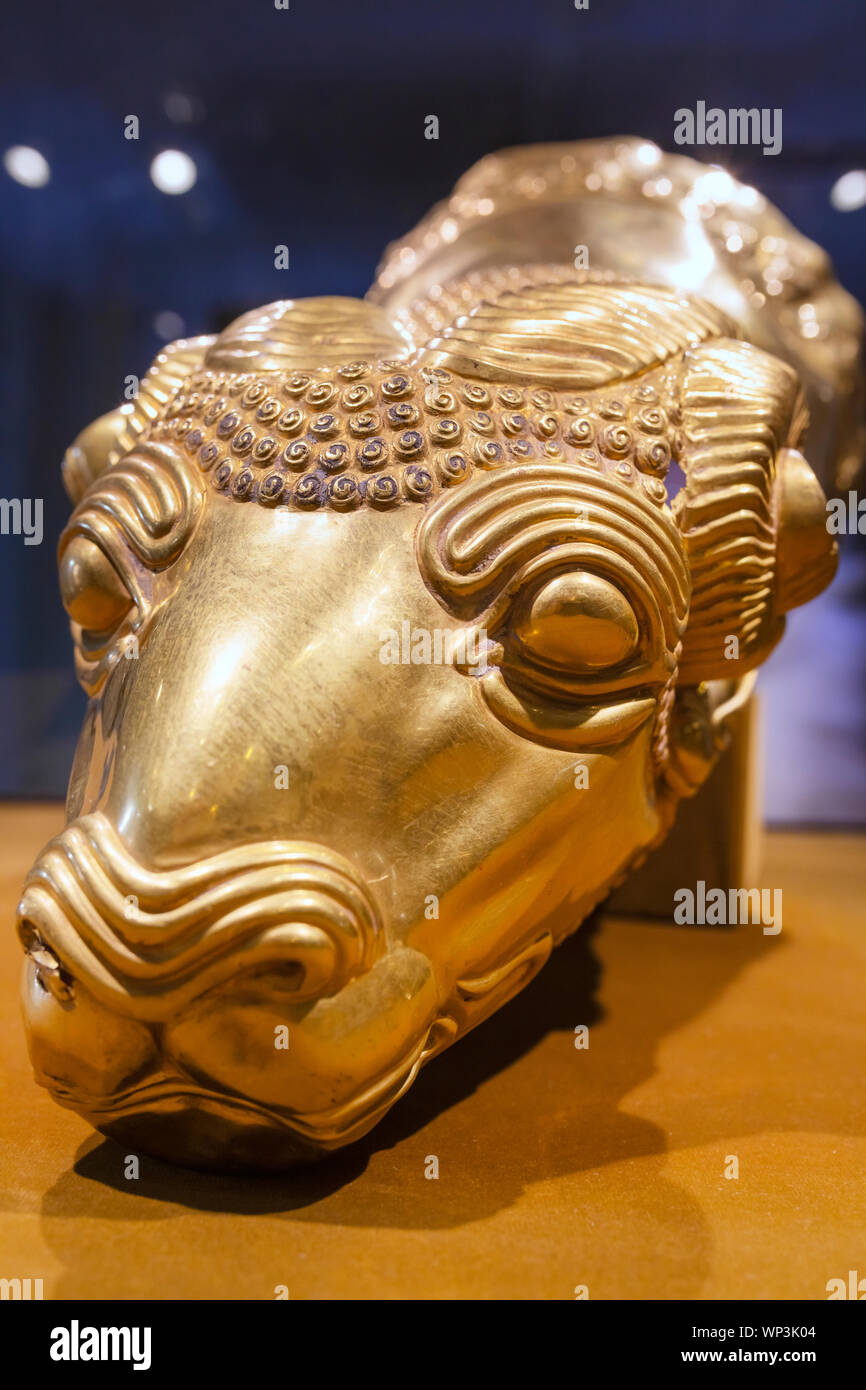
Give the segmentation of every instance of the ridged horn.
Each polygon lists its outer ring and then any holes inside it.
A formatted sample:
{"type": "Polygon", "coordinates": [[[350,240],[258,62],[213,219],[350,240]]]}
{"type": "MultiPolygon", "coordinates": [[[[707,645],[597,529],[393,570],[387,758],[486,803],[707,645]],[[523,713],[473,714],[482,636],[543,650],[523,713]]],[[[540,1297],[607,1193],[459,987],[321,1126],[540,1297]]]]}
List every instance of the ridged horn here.
{"type": "Polygon", "coordinates": [[[322,296],[295,300],[279,300],[245,314],[224,329],[207,353],[207,367],[237,372],[256,371],[305,370],[341,365],[357,359],[391,359],[404,357],[412,346],[382,309],[366,301],[343,296],[322,296]]]}
{"type": "Polygon", "coordinates": [[[561,389],[598,389],[629,379],[680,355],[685,349],[734,330],[729,318],[704,300],[662,287],[633,285],[626,282],[598,281],[588,275],[583,281],[526,285],[475,305],[469,313],[459,316],[421,349],[420,358],[427,365],[449,369],[462,376],[484,381],[542,385],[561,389]]]}
{"type": "Polygon", "coordinates": [[[784,613],[813,597],[828,584],[835,570],[835,545],[826,530],[822,491],[806,460],[792,447],[805,423],[797,375],[787,364],[749,344],[722,338],[685,354],[680,395],[683,424],[681,463],[687,482],[672,504],[687,550],[692,583],[691,609],[680,662],[679,682],[684,685],[738,676],[760,664],[778,640],[784,628],[784,613]]]}

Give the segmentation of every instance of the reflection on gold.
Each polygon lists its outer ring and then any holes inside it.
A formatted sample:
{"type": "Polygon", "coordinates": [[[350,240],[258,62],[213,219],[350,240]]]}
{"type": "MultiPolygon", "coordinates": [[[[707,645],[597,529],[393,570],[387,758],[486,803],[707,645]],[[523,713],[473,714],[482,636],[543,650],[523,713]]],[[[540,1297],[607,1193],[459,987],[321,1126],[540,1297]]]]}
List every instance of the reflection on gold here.
{"type": "MultiPolygon", "coordinates": [[[[745,247],[749,228],[777,226],[778,215],[730,181],[701,183],[689,161],[657,159],[646,192],[647,161],[629,141],[606,152],[627,179],[597,169],[598,147],[514,151],[485,162],[384,262],[368,302],[325,297],[264,306],[214,337],[170,346],[153,366],[140,407],[81,436],[65,472],[76,505],[59,549],[80,677],[92,700],[70,788],[67,825],[36,860],[19,906],[31,1054],[40,1081],[103,1130],[155,1153],[199,1166],[280,1167],[357,1139],[407,1090],[420,1067],[517,993],[595,905],[668,832],[678,800],[701,786],[725,741],[725,721],[784,628],[784,614],[829,583],[836,562],[820,488],[799,448],[818,365],[811,342],[784,342],[780,317],[743,309],[718,243],[715,215],[736,205],[745,247]],[[636,260],[637,276],[616,265],[569,268],[577,231],[636,260]],[[394,661],[383,660],[383,630],[429,638],[394,661]],[[476,637],[485,662],[458,657],[476,637]],[[610,218],[623,237],[600,236],[610,218]]],[[[824,325],[838,303],[824,267],[789,234],[791,264],[811,266],[810,302],[824,325]]],[[[750,274],[764,263],[752,244],[750,274]]]]}

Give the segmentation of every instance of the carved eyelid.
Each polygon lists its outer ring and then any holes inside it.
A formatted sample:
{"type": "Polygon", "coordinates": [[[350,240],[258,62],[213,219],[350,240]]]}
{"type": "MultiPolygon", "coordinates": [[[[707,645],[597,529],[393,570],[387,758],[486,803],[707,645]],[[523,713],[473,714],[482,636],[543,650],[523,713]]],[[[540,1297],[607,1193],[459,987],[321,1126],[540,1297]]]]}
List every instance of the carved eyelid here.
{"type": "Polygon", "coordinates": [[[73,621],[78,675],[86,690],[93,694],[103,682],[125,633],[140,635],[153,608],[153,580],[157,573],[170,567],[183,552],[197,522],[203,499],[201,482],[186,461],[168,447],[145,444],[101,476],[83,496],[58,544],[61,562],[66,547],[79,535],[96,544],[129,592],[132,604],[110,635],[86,631],[73,621]]]}
{"type": "Polygon", "coordinates": [[[688,614],[689,582],[682,542],[671,514],[649,507],[610,477],[584,475],[567,466],[550,463],[527,470],[509,466],[435,504],[415,534],[420,569],[428,587],[444,607],[483,626],[495,643],[492,667],[481,680],[481,692],[492,712],[513,732],[553,747],[584,748],[604,745],[635,731],[656,710],[660,692],[674,677],[688,614]],[[537,595],[558,575],[591,573],[622,593],[624,603],[634,612],[637,631],[634,646],[618,663],[593,669],[567,660],[563,651],[555,662],[521,645],[515,633],[515,613],[526,595],[537,595]]]}
{"type": "Polygon", "coordinates": [[[462,615],[497,620],[507,611],[517,590],[555,570],[584,567],[608,575],[613,583],[627,582],[630,602],[632,591],[653,595],[650,611],[659,611],[667,647],[674,648],[682,638],[688,612],[689,585],[682,543],[672,516],[646,508],[609,478],[584,476],[565,466],[541,464],[528,473],[515,466],[465,487],[430,510],[419,528],[416,541],[422,577],[441,604],[462,615]]]}
{"type": "Polygon", "coordinates": [[[102,629],[80,624],[64,599],[70,618],[75,650],[76,675],[87,694],[92,697],[99,692],[114,662],[122,650],[123,641],[132,635],[138,640],[150,609],[145,567],[136,561],[124,539],[123,532],[94,504],[96,497],[88,497],[79,506],[61,537],[58,554],[61,572],[65,553],[74,540],[84,539],[96,547],[129,595],[129,604],[110,626],[102,629]]]}
{"type": "Polygon", "coordinates": [[[563,562],[552,571],[545,556],[538,556],[518,574],[518,585],[509,586],[505,604],[499,602],[490,634],[502,643],[504,664],[541,687],[561,691],[563,679],[567,679],[574,697],[597,695],[602,687],[610,694],[667,683],[675,666],[676,636],[665,631],[664,616],[652,584],[622,557],[584,547],[576,548],[569,562],[564,559],[572,547],[563,547],[563,562]],[[519,631],[521,610],[561,579],[568,584],[584,579],[601,584],[609,597],[620,601],[622,615],[632,614],[632,642],[618,654],[618,659],[587,664],[578,660],[570,662],[563,656],[559,661],[546,659],[544,643],[527,642],[519,631]]]}

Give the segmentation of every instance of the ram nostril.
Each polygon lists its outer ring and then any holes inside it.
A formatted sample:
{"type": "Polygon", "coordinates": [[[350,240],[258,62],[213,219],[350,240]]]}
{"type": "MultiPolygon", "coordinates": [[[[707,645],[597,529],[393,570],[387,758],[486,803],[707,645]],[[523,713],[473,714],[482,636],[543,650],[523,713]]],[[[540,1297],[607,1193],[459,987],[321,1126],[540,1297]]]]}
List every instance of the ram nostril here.
{"type": "Polygon", "coordinates": [[[353,959],[354,953],[361,951],[355,922],[340,921],[342,915],[338,910],[329,922],[322,922],[320,912],[313,910],[310,914],[320,916],[320,921],[289,920],[275,925],[256,942],[251,942],[248,948],[251,959],[247,967],[240,972],[231,989],[254,987],[280,997],[289,996],[296,1003],[332,993],[336,983],[362,966],[362,961],[353,959]],[[344,939],[340,940],[339,925],[343,927],[344,939]]]}
{"type": "Polygon", "coordinates": [[[239,984],[253,984],[264,988],[270,993],[277,995],[297,996],[302,993],[306,974],[303,964],[299,961],[287,961],[276,963],[246,972],[240,977],[239,984]]]}
{"type": "Polygon", "coordinates": [[[71,977],[63,967],[58,957],[44,941],[35,926],[25,917],[19,924],[19,934],[27,956],[35,968],[37,983],[42,991],[51,994],[59,1003],[69,1003],[73,998],[73,982],[71,977]]]}
{"type": "Polygon", "coordinates": [[[19,934],[32,963],[28,976],[34,993],[36,976],[55,999],[78,1008],[91,996],[104,1008],[151,1026],[171,1021],[195,1000],[213,990],[274,995],[292,1006],[337,994],[350,980],[365,973],[386,949],[377,903],[352,866],[337,853],[314,843],[287,841],[257,841],[165,871],[148,871],[132,858],[111,823],[98,812],[70,824],[45,850],[28,878],[18,910],[19,934]],[[122,889],[139,886],[133,912],[122,889]]]}
{"type": "Polygon", "coordinates": [[[18,923],[18,933],[23,949],[28,953],[42,945],[42,941],[39,931],[30,919],[25,916],[20,916],[18,923]]]}

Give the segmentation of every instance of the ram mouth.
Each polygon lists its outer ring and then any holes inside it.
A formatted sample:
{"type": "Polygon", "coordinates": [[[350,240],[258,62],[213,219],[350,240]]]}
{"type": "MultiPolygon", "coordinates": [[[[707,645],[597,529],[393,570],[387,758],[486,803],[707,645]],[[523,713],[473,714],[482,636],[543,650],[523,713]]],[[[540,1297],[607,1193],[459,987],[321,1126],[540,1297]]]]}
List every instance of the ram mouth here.
{"type": "MultiPolygon", "coordinates": [[[[302,1115],[257,1102],[239,1094],[202,1085],[178,1071],[164,1069],[111,1096],[91,1094],[71,1087],[45,1072],[38,1079],[58,1103],[85,1116],[98,1130],[122,1140],[128,1120],[136,1120],[129,1132],[141,1143],[141,1121],[150,1118],[157,1127],[164,1121],[196,1116],[203,1122],[222,1129],[229,1145],[240,1123],[243,1131],[271,1134],[273,1144],[298,1159],[333,1150],[362,1137],[411,1086],[421,1066],[452,1041],[457,1032],[453,1020],[440,1016],[391,1068],[350,1099],[327,1109],[302,1115]]],[[[214,1164],[221,1164],[225,1155],[214,1156],[214,1164]]],[[[249,1161],[255,1167],[258,1163],[257,1156],[249,1161]]]]}

